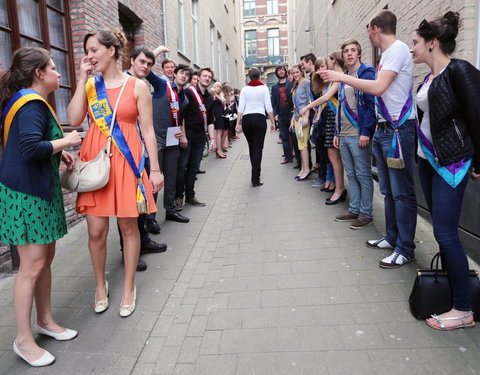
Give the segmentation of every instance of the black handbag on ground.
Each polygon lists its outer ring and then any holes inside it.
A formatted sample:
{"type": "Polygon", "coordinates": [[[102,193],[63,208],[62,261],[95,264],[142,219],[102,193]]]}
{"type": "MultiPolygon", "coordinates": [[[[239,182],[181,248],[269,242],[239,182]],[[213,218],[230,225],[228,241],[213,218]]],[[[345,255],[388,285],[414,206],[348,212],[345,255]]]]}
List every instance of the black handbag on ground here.
{"type": "MultiPolygon", "coordinates": [[[[437,253],[433,258],[430,265],[430,269],[417,270],[417,275],[409,299],[409,304],[412,315],[417,319],[425,319],[430,318],[432,314],[441,314],[450,310],[453,303],[450,283],[445,270],[439,268],[440,253],[437,253]]],[[[477,270],[469,270],[469,279],[472,308],[475,321],[480,321],[480,282],[477,270]]]]}

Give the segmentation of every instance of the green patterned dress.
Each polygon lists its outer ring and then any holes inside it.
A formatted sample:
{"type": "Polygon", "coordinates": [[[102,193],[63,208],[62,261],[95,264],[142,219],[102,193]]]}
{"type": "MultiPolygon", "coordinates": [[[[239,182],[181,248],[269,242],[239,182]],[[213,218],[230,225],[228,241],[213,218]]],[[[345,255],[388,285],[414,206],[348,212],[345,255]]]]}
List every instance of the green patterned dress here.
{"type": "MultiPolygon", "coordinates": [[[[13,245],[38,244],[48,244],[62,237],[67,233],[67,229],[59,174],[58,170],[61,156],[61,152],[51,156],[53,172],[53,195],[50,201],[45,200],[39,197],[19,192],[11,189],[0,183],[0,242],[13,245]]],[[[62,132],[54,119],[49,114],[49,118],[52,140],[62,138],[62,132]]]]}

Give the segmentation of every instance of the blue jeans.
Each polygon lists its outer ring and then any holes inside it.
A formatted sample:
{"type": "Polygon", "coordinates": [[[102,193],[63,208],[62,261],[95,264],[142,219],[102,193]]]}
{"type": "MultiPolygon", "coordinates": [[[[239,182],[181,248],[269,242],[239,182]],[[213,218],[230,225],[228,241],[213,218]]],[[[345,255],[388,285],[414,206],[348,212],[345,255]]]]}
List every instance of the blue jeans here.
{"type": "Polygon", "coordinates": [[[350,193],[350,200],[349,211],[354,214],[362,214],[369,218],[372,218],[373,212],[372,201],[373,203],[373,180],[371,166],[371,142],[366,148],[360,148],[358,142],[360,136],[342,136],[340,139],[340,152],[346,174],[347,174],[350,193]]]}
{"type": "Polygon", "coordinates": [[[195,193],[194,189],[196,174],[199,169],[202,158],[205,145],[205,140],[200,141],[193,141],[195,142],[188,141],[188,144],[186,148],[180,148],[180,156],[178,162],[178,168],[176,182],[176,188],[175,197],[183,199],[185,193],[186,199],[191,199],[195,197],[195,193]]]}
{"type": "Polygon", "coordinates": [[[420,179],[424,196],[432,217],[434,235],[439,245],[443,268],[447,270],[449,279],[451,285],[453,298],[453,308],[462,311],[471,311],[471,299],[469,283],[469,273],[467,257],[458,235],[458,228],[465,189],[469,178],[469,174],[466,175],[462,181],[456,188],[452,188],[435,170],[426,159],[419,158],[418,166],[420,179]]]}
{"type": "MultiPolygon", "coordinates": [[[[326,174],[325,181],[327,182],[336,183],[335,178],[332,164],[331,164],[329,160],[326,165],[326,174]]],[[[327,158],[328,160],[328,157],[327,158]]]]}
{"type": "Polygon", "coordinates": [[[389,168],[387,165],[387,156],[389,152],[394,131],[389,125],[383,129],[377,129],[372,140],[372,150],[375,157],[378,173],[380,191],[384,197],[384,204],[386,227],[386,240],[393,246],[395,251],[406,257],[410,258],[414,257],[414,251],[415,247],[414,240],[417,216],[416,197],[413,176],[414,154],[416,148],[415,137],[415,120],[408,120],[404,125],[399,128],[400,142],[406,167],[401,169],[389,168]]]}
{"type": "Polygon", "coordinates": [[[282,145],[284,154],[284,157],[286,161],[291,162],[293,158],[292,155],[292,147],[290,141],[289,129],[291,116],[279,116],[278,119],[278,126],[280,133],[280,137],[282,141],[282,145]]]}

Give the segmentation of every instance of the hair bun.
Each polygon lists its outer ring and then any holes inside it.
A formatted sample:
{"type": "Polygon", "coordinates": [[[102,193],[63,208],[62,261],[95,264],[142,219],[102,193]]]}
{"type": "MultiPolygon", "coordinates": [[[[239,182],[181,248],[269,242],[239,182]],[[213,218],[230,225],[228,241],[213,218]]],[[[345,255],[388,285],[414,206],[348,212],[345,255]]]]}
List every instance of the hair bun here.
{"type": "Polygon", "coordinates": [[[127,40],[127,39],[122,29],[115,29],[113,32],[113,33],[120,43],[122,49],[123,48],[124,48],[126,44],[127,40]]]}
{"type": "Polygon", "coordinates": [[[458,12],[448,11],[443,17],[446,23],[447,24],[452,27],[458,30],[460,17],[458,12]]]}

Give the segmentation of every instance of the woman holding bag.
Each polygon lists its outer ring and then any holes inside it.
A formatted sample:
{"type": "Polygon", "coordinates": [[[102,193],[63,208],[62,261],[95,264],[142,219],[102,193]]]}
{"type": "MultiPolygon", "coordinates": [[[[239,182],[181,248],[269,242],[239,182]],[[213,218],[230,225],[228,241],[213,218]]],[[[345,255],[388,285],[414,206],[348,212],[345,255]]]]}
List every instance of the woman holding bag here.
{"type": "Polygon", "coordinates": [[[77,212],[86,214],[89,238],[89,248],[96,279],[96,287],[94,311],[100,313],[105,312],[109,305],[108,283],[105,278],[106,245],[109,217],[114,216],[118,218],[118,223],[123,236],[124,246],[125,277],[122,298],[119,312],[121,317],[128,317],[134,312],[136,305],[136,290],[134,280],[140,249],[140,242],[137,221],[140,205],[147,206],[146,214],[157,211],[152,195],[163,187],[163,177],[159,168],[156,142],[153,128],[151,95],[145,83],[122,72],[117,64],[126,40],[121,31],[100,30],[95,33],[87,34],[84,39],[84,50],[86,55],[81,59],[79,79],[76,91],[68,108],[69,123],[75,126],[82,123],[87,112],[92,123],[85,137],[80,153],[80,158],[84,161],[91,160],[105,147],[114,106],[118,105],[112,133],[111,162],[109,181],[106,186],[96,191],[79,193],[77,200],[77,212]],[[136,124],[138,118],[151,164],[150,180],[144,172],[143,163],[144,152],[136,124]],[[89,74],[94,70],[101,75],[89,79],[89,74]]]}
{"type": "Polygon", "coordinates": [[[32,366],[36,367],[49,365],[55,361],[54,356],[37,345],[32,335],[31,320],[32,303],[34,299],[37,315],[34,331],[61,341],[73,339],[78,335],[76,331],[64,328],[55,322],[51,309],[51,266],[55,253],[56,240],[64,236],[67,232],[62,195],[58,170],[60,160],[64,161],[70,170],[73,165],[73,156],[62,150],[81,143],[80,135],[74,131],[63,137],[62,129],[53,110],[46,101],[47,96],[58,89],[60,76],[49,52],[41,48],[24,47],[19,49],[14,53],[11,67],[0,74],[0,108],[3,118],[0,137],[4,151],[0,164],[0,242],[17,246],[20,259],[20,268],[14,283],[14,304],[18,331],[13,346],[14,352],[32,366]]]}
{"type": "Polygon", "coordinates": [[[439,315],[434,315],[426,321],[427,325],[438,330],[449,330],[474,326],[469,284],[468,260],[458,235],[458,227],[464,194],[472,167],[472,178],[480,180],[480,129],[477,122],[480,117],[480,72],[467,61],[449,58],[455,48],[459,25],[459,14],[455,12],[448,12],[442,17],[438,17],[431,21],[423,20],[417,30],[413,40],[412,54],[414,63],[426,63],[431,70],[418,90],[417,101],[420,123],[417,127],[418,133],[418,165],[420,180],[425,198],[432,216],[434,234],[439,246],[443,266],[447,271],[452,291],[453,305],[451,310],[439,315]]]}

